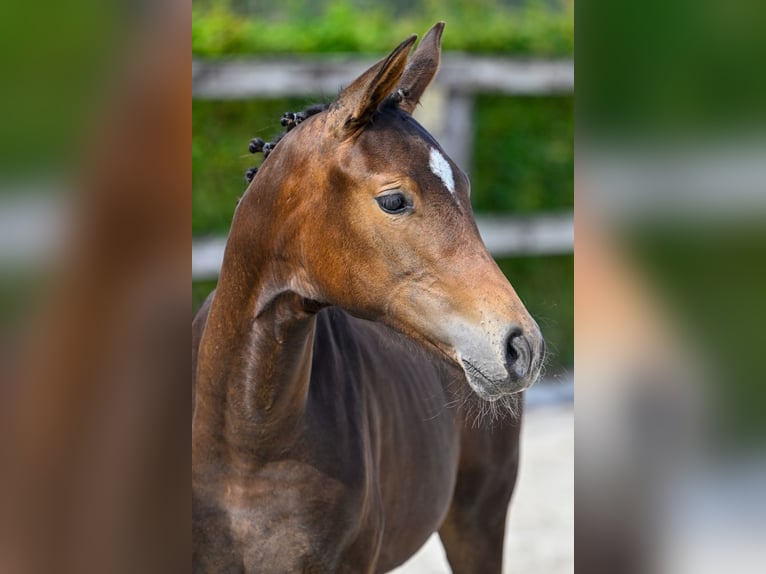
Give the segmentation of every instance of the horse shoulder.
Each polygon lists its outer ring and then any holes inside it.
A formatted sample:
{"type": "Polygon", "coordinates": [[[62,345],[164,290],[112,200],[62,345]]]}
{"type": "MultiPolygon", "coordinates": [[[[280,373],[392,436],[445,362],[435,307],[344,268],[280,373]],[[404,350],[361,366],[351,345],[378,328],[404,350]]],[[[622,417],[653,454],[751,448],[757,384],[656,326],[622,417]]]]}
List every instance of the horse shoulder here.
{"type": "Polygon", "coordinates": [[[197,517],[207,519],[206,533],[215,532],[215,538],[210,545],[213,552],[218,554],[218,564],[237,564],[240,571],[249,573],[338,572],[350,564],[354,566],[354,572],[367,572],[373,570],[381,539],[381,526],[364,519],[360,512],[364,505],[358,490],[309,463],[289,458],[281,461],[269,462],[256,472],[217,485],[214,495],[208,498],[208,512],[198,512],[197,517]],[[254,501],[269,501],[268,504],[254,504],[254,501]]]}

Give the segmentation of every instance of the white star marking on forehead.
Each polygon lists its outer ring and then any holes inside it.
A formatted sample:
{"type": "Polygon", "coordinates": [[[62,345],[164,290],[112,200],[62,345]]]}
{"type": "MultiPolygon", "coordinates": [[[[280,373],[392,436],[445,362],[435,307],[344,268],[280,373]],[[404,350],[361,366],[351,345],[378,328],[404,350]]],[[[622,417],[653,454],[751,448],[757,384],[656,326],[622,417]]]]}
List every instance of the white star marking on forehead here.
{"type": "Polygon", "coordinates": [[[455,188],[452,168],[449,163],[441,153],[436,148],[431,148],[430,153],[429,166],[431,170],[436,176],[440,178],[451,194],[455,195],[455,188]]]}

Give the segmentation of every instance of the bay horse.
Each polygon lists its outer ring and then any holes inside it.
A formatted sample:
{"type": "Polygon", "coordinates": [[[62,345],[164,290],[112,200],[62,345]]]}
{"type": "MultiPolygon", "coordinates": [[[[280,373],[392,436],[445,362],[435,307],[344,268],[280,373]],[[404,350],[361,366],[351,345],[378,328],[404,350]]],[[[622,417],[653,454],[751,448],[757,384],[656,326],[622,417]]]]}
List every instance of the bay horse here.
{"type": "Polygon", "coordinates": [[[435,532],[439,531],[453,573],[500,573],[506,514],[517,475],[521,392],[538,378],[545,344],[538,327],[482,243],[471,210],[468,179],[411,114],[437,71],[444,23],[437,23],[409,59],[414,35],[346,87],[331,105],[317,107],[273,146],[236,208],[217,287],[193,320],[192,519],[193,573],[368,573],[389,571],[407,560],[435,532]],[[466,387],[485,405],[519,405],[518,412],[489,426],[470,424],[466,387]]]}

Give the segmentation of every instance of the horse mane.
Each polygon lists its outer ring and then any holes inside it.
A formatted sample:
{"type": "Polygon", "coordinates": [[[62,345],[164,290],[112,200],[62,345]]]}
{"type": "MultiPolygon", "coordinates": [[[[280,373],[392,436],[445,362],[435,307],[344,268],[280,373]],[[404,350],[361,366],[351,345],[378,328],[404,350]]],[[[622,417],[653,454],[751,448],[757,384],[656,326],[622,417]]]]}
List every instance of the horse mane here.
{"type": "MultiPolygon", "coordinates": [[[[284,132],[280,133],[276,138],[269,142],[257,137],[250,140],[248,149],[251,154],[259,153],[263,153],[264,159],[268,157],[284,136],[298,125],[308,118],[324,111],[328,109],[330,104],[326,103],[314,104],[299,112],[286,112],[281,116],[280,123],[285,128],[284,132]]],[[[249,184],[253,179],[257,173],[259,167],[251,167],[245,173],[245,179],[249,184]]]]}
{"type": "MultiPolygon", "coordinates": [[[[320,103],[314,104],[299,112],[286,112],[281,116],[280,123],[286,129],[270,142],[266,142],[262,139],[257,137],[250,140],[248,149],[251,154],[262,153],[265,160],[275,148],[284,136],[298,125],[310,117],[329,109],[330,103],[320,103]]],[[[402,99],[407,96],[406,90],[399,89],[387,97],[381,105],[379,111],[398,106],[402,99]]],[[[248,184],[253,180],[259,168],[255,166],[248,169],[245,173],[245,179],[248,184]]],[[[374,115],[370,121],[374,120],[374,115]]]]}

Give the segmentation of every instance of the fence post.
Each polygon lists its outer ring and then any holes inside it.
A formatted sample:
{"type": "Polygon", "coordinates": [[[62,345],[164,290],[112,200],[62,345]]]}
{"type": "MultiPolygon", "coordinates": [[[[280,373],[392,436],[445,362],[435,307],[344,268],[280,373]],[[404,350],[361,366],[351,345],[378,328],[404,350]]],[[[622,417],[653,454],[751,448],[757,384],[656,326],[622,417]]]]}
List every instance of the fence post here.
{"type": "Polygon", "coordinates": [[[472,165],[473,133],[473,118],[474,98],[473,94],[453,89],[447,91],[444,113],[444,127],[441,135],[440,142],[449,156],[466,172],[470,172],[472,165]]]}

